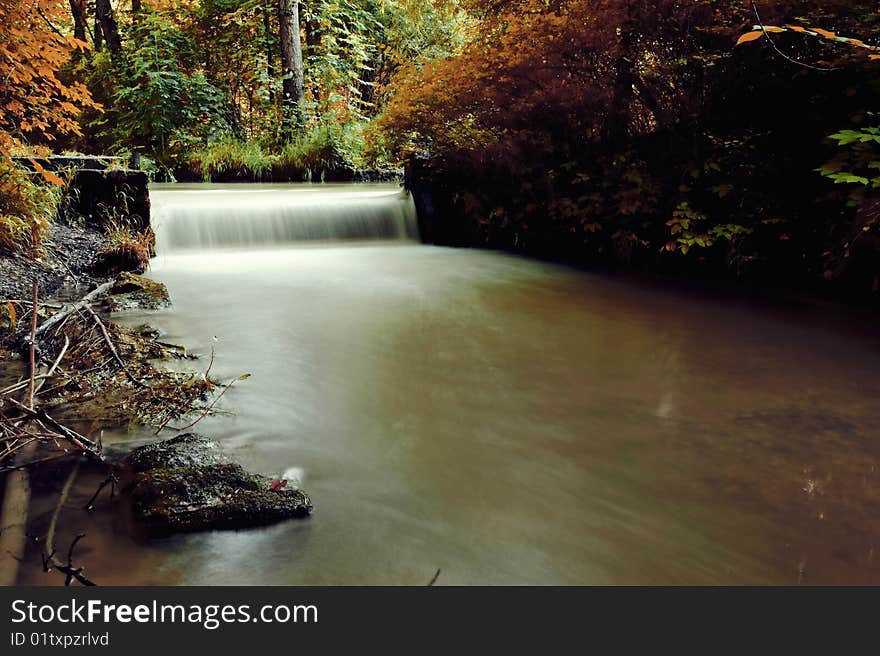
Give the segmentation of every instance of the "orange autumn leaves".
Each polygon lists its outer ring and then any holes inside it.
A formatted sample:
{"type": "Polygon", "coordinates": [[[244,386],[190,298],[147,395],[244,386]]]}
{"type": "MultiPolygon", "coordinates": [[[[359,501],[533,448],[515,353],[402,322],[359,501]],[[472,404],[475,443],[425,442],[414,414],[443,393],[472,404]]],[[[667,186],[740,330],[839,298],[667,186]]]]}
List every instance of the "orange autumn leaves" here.
{"type": "Polygon", "coordinates": [[[66,33],[69,19],[67,3],[62,0],[8,0],[0,4],[0,157],[7,159],[12,151],[23,144],[43,144],[53,141],[58,134],[79,134],[77,117],[82,107],[96,107],[85,87],[79,83],[65,83],[60,76],[60,71],[75,51],[87,49],[88,45],[66,33]]]}
{"type": "Polygon", "coordinates": [[[827,40],[845,44],[868,51],[868,57],[872,60],[880,60],[880,47],[870,45],[857,38],[841,36],[831,31],[821,28],[786,25],[782,27],[769,25],[755,25],[752,30],[741,35],[736,43],[737,46],[758,40],[770,34],[778,34],[788,32],[793,32],[810,36],[823,38],[827,40]]]}
{"type": "Polygon", "coordinates": [[[97,107],[83,84],[64,82],[61,72],[73,53],[86,48],[86,44],[69,35],[67,3],[63,0],[4,0],[0,5],[0,248],[39,255],[43,236],[56,213],[63,181],[59,176],[43,168],[32,158],[32,165],[42,179],[33,177],[11,159],[14,154],[34,154],[39,146],[51,143],[58,135],[80,133],[77,116],[83,107],[97,107]]]}

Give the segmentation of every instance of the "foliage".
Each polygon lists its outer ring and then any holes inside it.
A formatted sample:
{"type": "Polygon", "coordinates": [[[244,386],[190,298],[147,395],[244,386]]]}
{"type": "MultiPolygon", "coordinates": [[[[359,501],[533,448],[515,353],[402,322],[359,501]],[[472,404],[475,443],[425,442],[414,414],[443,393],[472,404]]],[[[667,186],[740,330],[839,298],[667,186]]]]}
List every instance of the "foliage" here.
{"type": "Polygon", "coordinates": [[[480,243],[599,261],[619,261],[666,270],[732,271],[740,276],[788,281],[839,277],[857,258],[829,272],[831,253],[851,242],[862,204],[874,199],[872,185],[877,174],[874,123],[864,118],[880,102],[880,62],[870,38],[880,21],[876,7],[866,2],[757,2],[756,9],[765,27],[742,34],[758,21],[750,3],[556,0],[518,0],[502,3],[474,0],[470,8],[481,20],[460,54],[403,69],[395,80],[393,96],[378,121],[386,143],[421,179],[453,192],[434,201],[439,216],[447,216],[443,238],[453,243],[480,243]],[[841,147],[829,166],[828,135],[837,130],[831,139],[841,147]],[[824,184],[817,167],[831,179],[856,185],[824,184]],[[860,123],[848,132],[838,128],[853,117],[860,123]],[[841,187],[861,187],[859,199],[841,187]]]}
{"type": "Polygon", "coordinates": [[[20,166],[13,164],[10,160],[0,161],[0,250],[17,251],[37,256],[41,250],[41,244],[51,222],[55,219],[65,186],[42,180],[38,174],[32,174],[20,166]]]}
{"type": "MultiPolygon", "coordinates": [[[[278,27],[275,3],[258,0],[203,0],[185,3],[153,2],[135,16],[118,15],[123,31],[121,58],[103,50],[81,59],[72,76],[85,80],[92,93],[107,107],[103,113],[88,112],[85,138],[69,144],[84,150],[143,152],[165,168],[191,160],[198,162],[215,151],[217,165],[230,170],[239,157],[250,158],[258,148],[279,154],[285,144],[279,129],[281,121],[281,78],[278,57],[278,27]]],[[[465,17],[456,4],[434,0],[317,0],[302,6],[301,26],[304,32],[305,86],[304,114],[309,133],[326,131],[322,138],[310,134],[295,140],[310,153],[294,153],[303,157],[321,157],[313,141],[350,141],[346,135],[334,133],[336,123],[360,125],[375,115],[386,99],[385,92],[394,72],[405,62],[448,54],[461,43],[465,17]]],[[[251,178],[260,176],[267,162],[252,161],[251,178]]],[[[212,175],[202,166],[202,175],[212,175]]]]}
{"type": "Polygon", "coordinates": [[[334,170],[363,168],[365,161],[363,157],[364,143],[362,126],[354,122],[344,123],[328,120],[309,125],[305,132],[284,146],[281,152],[281,162],[285,165],[298,169],[305,169],[315,173],[334,170]]]}
{"type": "Polygon", "coordinates": [[[266,151],[258,141],[254,140],[244,142],[229,139],[212,144],[207,148],[191,155],[189,162],[192,169],[197,175],[201,175],[206,181],[221,178],[246,179],[257,180],[271,170],[276,158],[266,151]]]}
{"type": "Polygon", "coordinates": [[[219,111],[222,106],[222,93],[207,81],[203,73],[188,67],[187,63],[195,54],[197,47],[190,37],[168,21],[167,16],[150,11],[143,11],[137,24],[132,26],[123,61],[114,61],[107,52],[100,53],[83,65],[91,71],[89,82],[96,95],[105,100],[105,111],[91,119],[89,126],[93,140],[111,150],[134,149],[154,155],[161,162],[166,162],[174,155],[184,152],[229,128],[219,111]]]}
{"type": "Polygon", "coordinates": [[[34,3],[17,1],[0,4],[0,155],[8,156],[12,148],[23,141],[52,142],[58,134],[79,133],[80,129],[76,119],[82,107],[95,106],[82,83],[66,83],[61,80],[60,70],[67,62],[72,52],[84,50],[88,45],[72,37],[54,33],[49,24],[65,15],[66,5],[62,0],[38,0],[34,3]]]}
{"type": "Polygon", "coordinates": [[[78,115],[83,107],[97,107],[82,83],[67,83],[62,80],[61,70],[73,52],[82,52],[88,45],[72,37],[56,33],[49,24],[65,15],[66,7],[62,0],[38,0],[34,3],[12,2],[0,3],[0,247],[38,255],[42,238],[55,215],[64,181],[58,176],[44,169],[36,162],[31,163],[42,181],[37,180],[11,158],[16,154],[26,154],[26,144],[51,143],[59,134],[79,134],[78,115]]]}

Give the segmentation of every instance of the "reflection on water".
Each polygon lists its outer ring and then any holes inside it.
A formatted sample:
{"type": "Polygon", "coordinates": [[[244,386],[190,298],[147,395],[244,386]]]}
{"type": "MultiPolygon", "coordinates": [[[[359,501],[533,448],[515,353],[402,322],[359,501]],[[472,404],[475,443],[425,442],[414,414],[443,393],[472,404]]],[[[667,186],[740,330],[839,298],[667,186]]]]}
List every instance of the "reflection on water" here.
{"type": "MultiPolygon", "coordinates": [[[[496,253],[379,242],[179,253],[157,258],[152,275],[168,285],[176,307],[146,319],[205,355],[216,345],[219,376],[254,375],[225,395],[222,405],[236,415],[203,420],[200,431],[218,438],[246,467],[273,475],[294,471],[316,504],[314,517],[261,529],[193,534],[137,545],[114,526],[107,510],[88,518],[72,513],[65,530],[88,532],[81,555],[94,579],[107,584],[425,584],[440,567],[440,584],[880,583],[875,547],[880,531],[876,381],[880,363],[877,342],[822,320],[818,311],[787,309],[650,287],[496,253]]],[[[24,583],[61,583],[35,568],[25,568],[24,583]]]]}

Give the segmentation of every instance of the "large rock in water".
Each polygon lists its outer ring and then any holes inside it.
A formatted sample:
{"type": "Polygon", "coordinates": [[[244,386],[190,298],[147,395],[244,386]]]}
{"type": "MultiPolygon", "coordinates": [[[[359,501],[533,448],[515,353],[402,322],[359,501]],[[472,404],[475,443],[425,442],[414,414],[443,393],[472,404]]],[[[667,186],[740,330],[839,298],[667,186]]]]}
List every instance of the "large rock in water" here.
{"type": "Polygon", "coordinates": [[[187,433],[168,440],[134,449],[126,460],[135,477],[129,488],[135,517],[152,536],[165,535],[176,532],[212,529],[238,529],[274,523],[285,519],[307,517],[313,510],[310,498],[302,490],[285,488],[275,491],[270,489],[271,479],[248,473],[239,465],[232,462],[221,452],[217,443],[195,433],[187,433]]]}

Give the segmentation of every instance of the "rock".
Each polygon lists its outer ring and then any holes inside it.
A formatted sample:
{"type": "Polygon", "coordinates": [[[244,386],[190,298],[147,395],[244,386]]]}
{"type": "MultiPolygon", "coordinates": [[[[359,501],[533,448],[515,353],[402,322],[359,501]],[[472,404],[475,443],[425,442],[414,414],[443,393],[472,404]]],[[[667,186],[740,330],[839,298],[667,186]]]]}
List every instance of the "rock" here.
{"type": "Polygon", "coordinates": [[[144,338],[154,340],[159,339],[163,335],[162,331],[153,327],[148,324],[140,324],[133,329],[135,333],[144,338]]]}
{"type": "Polygon", "coordinates": [[[291,489],[270,490],[271,479],[250,473],[228,459],[217,443],[197,434],[191,433],[135,449],[126,460],[134,475],[133,481],[127,488],[131,496],[134,515],[150,535],[157,536],[178,532],[214,529],[236,529],[264,525],[288,519],[307,517],[314,509],[308,496],[304,491],[291,489]]]}
{"type": "Polygon", "coordinates": [[[169,469],[225,464],[231,462],[220,449],[219,444],[205,437],[195,433],[185,433],[170,439],[143,446],[133,450],[127,458],[127,463],[135,474],[162,468],[169,469]]]}
{"type": "Polygon", "coordinates": [[[138,308],[149,309],[161,309],[169,307],[171,303],[167,288],[163,284],[142,276],[128,272],[123,272],[117,279],[111,290],[113,306],[114,310],[138,308]]]}

